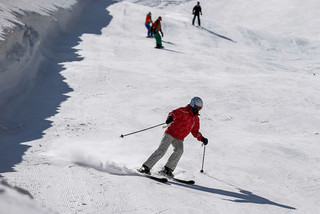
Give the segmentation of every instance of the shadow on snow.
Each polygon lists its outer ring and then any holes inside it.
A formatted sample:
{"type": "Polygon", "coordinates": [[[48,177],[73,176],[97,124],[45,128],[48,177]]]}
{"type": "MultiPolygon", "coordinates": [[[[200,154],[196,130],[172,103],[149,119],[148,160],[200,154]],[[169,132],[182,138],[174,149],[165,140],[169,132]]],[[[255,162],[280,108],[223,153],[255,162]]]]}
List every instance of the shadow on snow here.
{"type": "Polygon", "coordinates": [[[238,43],[230,38],[224,36],[216,33],[210,30],[203,27],[200,27],[200,29],[202,29],[208,32],[209,33],[214,35],[223,39],[228,40],[235,43],[238,43]]]}
{"type": "MultiPolygon", "coordinates": [[[[85,33],[101,35],[101,29],[109,24],[112,18],[106,8],[113,2],[109,0],[97,0],[93,3],[88,0],[84,6],[82,13],[65,28],[57,25],[57,30],[53,33],[40,44],[38,57],[44,59],[39,67],[37,75],[31,88],[26,90],[29,94],[22,102],[22,104],[12,104],[14,108],[5,109],[3,113],[7,117],[0,123],[6,123],[2,126],[9,127],[4,131],[0,131],[0,173],[9,172],[14,172],[14,166],[22,161],[22,157],[26,151],[30,146],[26,145],[22,145],[22,143],[39,139],[44,136],[44,131],[52,126],[52,121],[47,119],[58,113],[58,109],[62,103],[68,99],[67,93],[73,91],[64,80],[66,79],[60,74],[65,69],[61,63],[65,62],[78,61],[84,60],[76,52],[75,46],[81,41],[80,36],[85,33]]],[[[20,93],[25,95],[25,92],[20,93]]]]}
{"type": "Polygon", "coordinates": [[[218,189],[196,185],[188,185],[180,183],[174,182],[170,182],[170,184],[174,184],[175,185],[184,187],[199,191],[215,194],[232,198],[234,199],[224,199],[224,200],[241,203],[245,203],[264,204],[276,206],[287,209],[291,209],[295,210],[296,208],[271,201],[263,197],[256,195],[249,191],[245,190],[239,189],[239,192],[225,191],[227,190],[218,189]]]}
{"type": "MultiPolygon", "coordinates": [[[[214,194],[220,195],[231,198],[233,199],[223,199],[228,201],[240,203],[246,203],[263,204],[277,206],[282,208],[295,210],[296,208],[278,203],[271,201],[270,200],[252,193],[252,192],[242,189],[224,181],[209,175],[206,175],[211,178],[219,181],[235,188],[239,190],[239,192],[236,192],[219,189],[202,186],[194,184],[194,185],[185,184],[174,181],[169,181],[164,184],[170,185],[174,185],[198,191],[214,194]]],[[[100,163],[100,165],[94,165],[83,162],[76,162],[77,165],[88,168],[92,168],[99,171],[118,176],[132,176],[145,177],[145,176],[136,172],[135,170],[129,169],[123,166],[119,166],[116,162],[107,162],[104,164],[100,163]]]]}

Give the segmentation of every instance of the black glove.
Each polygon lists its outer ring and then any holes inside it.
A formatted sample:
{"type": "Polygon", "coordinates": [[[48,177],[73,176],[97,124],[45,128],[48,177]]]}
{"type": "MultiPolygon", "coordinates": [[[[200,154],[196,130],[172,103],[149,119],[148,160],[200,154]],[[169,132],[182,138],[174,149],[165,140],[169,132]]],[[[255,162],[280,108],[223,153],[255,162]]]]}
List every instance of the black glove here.
{"type": "Polygon", "coordinates": [[[204,137],[202,137],[201,142],[203,142],[204,145],[207,145],[208,143],[208,139],[204,137]]]}
{"type": "Polygon", "coordinates": [[[168,124],[169,124],[173,121],[173,117],[172,116],[168,116],[165,123],[168,124]]]}
{"type": "Polygon", "coordinates": [[[162,31],[160,31],[160,32],[163,38],[164,35],[162,31]]]}

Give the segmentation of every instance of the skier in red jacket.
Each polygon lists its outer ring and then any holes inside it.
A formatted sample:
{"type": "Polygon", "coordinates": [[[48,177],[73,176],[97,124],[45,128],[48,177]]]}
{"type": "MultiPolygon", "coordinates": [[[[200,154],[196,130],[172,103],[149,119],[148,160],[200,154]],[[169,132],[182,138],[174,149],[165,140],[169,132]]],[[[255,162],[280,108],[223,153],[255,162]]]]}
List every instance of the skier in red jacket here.
{"type": "Polygon", "coordinates": [[[164,156],[169,146],[171,145],[174,147],[174,151],[168,160],[166,164],[160,173],[168,177],[172,177],[174,176],[172,172],[174,171],[183,153],[183,142],[185,137],[191,132],[194,137],[205,145],[209,144],[208,143],[208,139],[202,136],[202,135],[199,131],[199,111],[204,106],[202,101],[200,97],[195,97],[191,99],[190,104],[185,107],[181,107],[170,112],[166,121],[166,124],[169,124],[158,148],[147,160],[142,166],[139,170],[141,173],[150,174],[150,171],[155,164],[164,156]]]}
{"type": "Polygon", "coordinates": [[[145,25],[148,31],[147,33],[147,37],[151,38],[153,37],[153,33],[151,32],[151,28],[153,24],[153,22],[151,16],[151,12],[149,12],[146,16],[146,18],[145,25]]]}

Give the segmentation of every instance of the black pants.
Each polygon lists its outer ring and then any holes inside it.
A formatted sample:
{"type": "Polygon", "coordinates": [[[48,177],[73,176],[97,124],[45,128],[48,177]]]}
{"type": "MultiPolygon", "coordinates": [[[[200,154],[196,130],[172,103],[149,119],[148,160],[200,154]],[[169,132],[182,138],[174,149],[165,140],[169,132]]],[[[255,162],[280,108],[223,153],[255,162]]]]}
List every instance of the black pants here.
{"type": "Polygon", "coordinates": [[[194,17],[192,23],[194,26],[195,19],[197,16],[198,20],[198,25],[201,26],[200,19],[200,14],[194,14],[194,17]]]}

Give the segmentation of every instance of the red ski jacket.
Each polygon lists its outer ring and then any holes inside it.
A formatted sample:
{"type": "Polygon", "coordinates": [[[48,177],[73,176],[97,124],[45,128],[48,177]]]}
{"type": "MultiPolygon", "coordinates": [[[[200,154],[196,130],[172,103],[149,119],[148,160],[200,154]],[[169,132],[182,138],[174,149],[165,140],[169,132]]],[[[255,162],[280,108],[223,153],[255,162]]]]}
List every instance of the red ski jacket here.
{"type": "Polygon", "coordinates": [[[199,123],[199,119],[198,115],[193,115],[192,111],[191,110],[190,105],[185,106],[187,107],[181,107],[170,112],[169,115],[173,117],[173,121],[166,130],[165,133],[169,134],[175,138],[183,141],[186,136],[191,132],[194,137],[200,141],[201,141],[202,137],[202,135],[199,131],[200,126],[199,123]]]}
{"type": "Polygon", "coordinates": [[[149,23],[153,24],[153,22],[151,18],[151,15],[147,14],[146,16],[146,20],[145,24],[148,25],[149,23]]]}
{"type": "Polygon", "coordinates": [[[154,33],[158,33],[160,31],[161,33],[161,23],[159,19],[159,18],[153,23],[152,28],[152,32],[154,33]]]}

